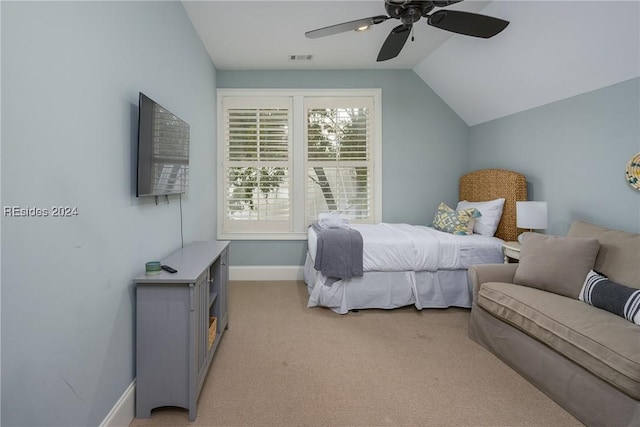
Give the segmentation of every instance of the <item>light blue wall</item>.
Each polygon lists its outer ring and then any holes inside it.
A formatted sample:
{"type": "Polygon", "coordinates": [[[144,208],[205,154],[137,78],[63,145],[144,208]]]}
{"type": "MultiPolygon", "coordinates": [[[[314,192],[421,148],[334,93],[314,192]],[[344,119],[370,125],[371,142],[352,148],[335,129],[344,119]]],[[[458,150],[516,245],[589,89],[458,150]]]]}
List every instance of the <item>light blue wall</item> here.
{"type": "Polygon", "coordinates": [[[573,220],[580,219],[600,225],[640,233],[640,192],[632,188],[625,180],[625,166],[632,156],[640,151],[640,79],[636,78],[625,82],[472,127],[470,131],[470,169],[494,167],[512,169],[524,173],[527,177],[530,199],[548,201],[549,234],[565,234],[573,220]]]}
{"type": "Polygon", "coordinates": [[[78,216],[66,218],[2,218],[2,376],[2,426],[97,426],[135,378],[135,296],[132,278],[144,270],[144,262],[166,256],[180,246],[180,206],[177,196],[156,206],[153,200],[135,198],[135,173],[138,91],[145,93],[191,124],[191,177],[189,193],[182,200],[185,241],[215,238],[215,137],[215,68],[179,2],[1,2],[2,118],[2,206],[36,207],[46,209],[59,205],[78,207],[78,216]]]}
{"type": "MultiPolygon", "coordinates": [[[[226,71],[220,70],[217,75],[217,88],[382,88],[383,221],[422,224],[431,221],[438,204],[442,201],[453,205],[457,202],[458,178],[468,170],[468,126],[411,70],[291,71],[226,71]]],[[[307,241],[284,242],[271,242],[235,241],[231,248],[231,265],[303,265],[307,241]]]]}

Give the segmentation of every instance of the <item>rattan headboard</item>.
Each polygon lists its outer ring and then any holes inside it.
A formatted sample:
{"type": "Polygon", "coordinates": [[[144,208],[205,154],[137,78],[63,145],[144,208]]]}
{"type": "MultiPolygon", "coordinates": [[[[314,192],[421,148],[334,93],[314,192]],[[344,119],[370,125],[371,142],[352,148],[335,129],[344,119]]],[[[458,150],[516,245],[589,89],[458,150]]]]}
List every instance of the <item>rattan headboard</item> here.
{"type": "Polygon", "coordinates": [[[501,219],[496,232],[495,236],[507,241],[515,241],[519,233],[516,224],[516,201],[527,201],[527,189],[525,176],[519,173],[511,171],[499,169],[486,169],[467,173],[460,178],[459,189],[459,199],[476,202],[481,201],[486,201],[501,198],[505,198],[505,202],[501,219]]]}

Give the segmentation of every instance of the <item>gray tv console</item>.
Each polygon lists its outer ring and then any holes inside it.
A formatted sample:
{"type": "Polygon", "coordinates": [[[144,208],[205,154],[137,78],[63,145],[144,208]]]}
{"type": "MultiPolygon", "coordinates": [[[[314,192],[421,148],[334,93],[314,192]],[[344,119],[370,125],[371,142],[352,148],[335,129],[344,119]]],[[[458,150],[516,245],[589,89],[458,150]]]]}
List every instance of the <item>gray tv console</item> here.
{"type": "Polygon", "coordinates": [[[210,365],[223,333],[228,327],[228,241],[198,241],[189,244],[160,262],[176,269],[176,273],[164,272],[156,276],[139,275],[133,280],[136,284],[136,418],[150,418],[152,409],[163,406],[174,406],[189,409],[189,421],[195,421],[197,400],[210,365]]]}

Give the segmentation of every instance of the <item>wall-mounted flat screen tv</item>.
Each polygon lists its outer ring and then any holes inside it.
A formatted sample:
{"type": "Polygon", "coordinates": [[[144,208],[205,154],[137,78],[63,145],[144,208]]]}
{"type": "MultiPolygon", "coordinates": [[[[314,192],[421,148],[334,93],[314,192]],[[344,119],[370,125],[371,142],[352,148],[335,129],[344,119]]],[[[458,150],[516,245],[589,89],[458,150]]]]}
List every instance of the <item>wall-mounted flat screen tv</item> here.
{"type": "Polygon", "coordinates": [[[157,103],[140,92],[139,100],[137,183],[136,196],[155,196],[185,193],[188,187],[190,126],[185,122],[157,103]]]}

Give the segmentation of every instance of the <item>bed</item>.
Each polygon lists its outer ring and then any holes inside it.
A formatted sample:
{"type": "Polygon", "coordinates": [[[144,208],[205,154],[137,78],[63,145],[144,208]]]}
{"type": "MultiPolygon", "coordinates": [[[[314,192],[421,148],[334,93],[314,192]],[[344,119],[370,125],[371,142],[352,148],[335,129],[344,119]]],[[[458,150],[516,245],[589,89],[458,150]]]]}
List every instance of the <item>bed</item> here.
{"type": "Polygon", "coordinates": [[[372,308],[389,309],[413,305],[419,310],[424,308],[471,307],[472,292],[467,273],[468,266],[483,263],[499,263],[503,261],[502,242],[516,240],[519,231],[516,226],[515,202],[527,199],[526,179],[522,174],[502,169],[485,169],[464,174],[459,180],[459,199],[471,202],[481,202],[504,198],[501,216],[494,235],[458,235],[442,232],[426,226],[403,224],[350,224],[349,227],[361,233],[363,244],[362,275],[341,279],[326,276],[314,268],[317,252],[317,233],[313,226],[308,229],[308,247],[304,269],[304,276],[309,296],[308,307],[327,307],[339,314],[346,314],[351,310],[372,308]]]}

